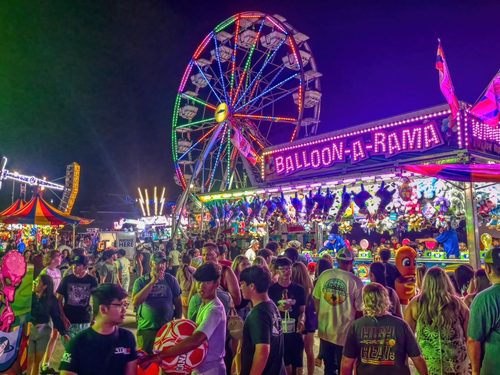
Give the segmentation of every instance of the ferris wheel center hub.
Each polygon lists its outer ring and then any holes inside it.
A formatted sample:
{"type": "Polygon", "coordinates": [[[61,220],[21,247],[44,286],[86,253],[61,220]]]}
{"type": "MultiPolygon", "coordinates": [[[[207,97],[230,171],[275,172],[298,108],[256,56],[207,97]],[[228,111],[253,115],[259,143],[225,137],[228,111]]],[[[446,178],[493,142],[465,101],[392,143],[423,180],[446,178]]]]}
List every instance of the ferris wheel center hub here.
{"type": "Polygon", "coordinates": [[[215,112],[215,119],[217,123],[221,123],[225,121],[227,118],[229,114],[229,109],[227,104],[226,103],[222,103],[218,105],[215,112]]]}

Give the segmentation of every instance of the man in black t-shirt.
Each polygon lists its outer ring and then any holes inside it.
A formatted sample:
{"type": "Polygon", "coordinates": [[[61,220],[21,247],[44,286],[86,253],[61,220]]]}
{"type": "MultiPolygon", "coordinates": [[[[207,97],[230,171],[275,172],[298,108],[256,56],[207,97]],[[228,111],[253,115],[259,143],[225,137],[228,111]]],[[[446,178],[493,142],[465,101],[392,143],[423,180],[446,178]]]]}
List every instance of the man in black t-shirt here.
{"type": "Polygon", "coordinates": [[[252,301],[253,307],[246,319],[244,324],[241,354],[241,375],[255,374],[272,375],[280,375],[285,373],[283,359],[283,355],[284,349],[280,315],[276,306],[270,299],[268,295],[268,291],[271,284],[271,278],[269,272],[260,266],[251,266],[243,271],[240,276],[240,281],[243,298],[252,301]]]}
{"type": "MultiPolygon", "coordinates": [[[[292,269],[292,261],[286,257],[278,257],[275,264],[278,274],[278,282],[273,284],[269,289],[269,296],[277,306],[283,320],[288,311],[289,318],[294,319],[295,323],[293,327],[288,327],[287,332],[284,332],[284,363],[288,374],[292,373],[301,373],[303,365],[304,345],[302,335],[305,325],[305,292],[302,286],[291,281],[292,269]]],[[[285,319],[284,326],[287,326],[285,319]]]]}
{"type": "Polygon", "coordinates": [[[127,293],[120,285],[107,283],[101,285],[92,293],[95,319],[93,326],[84,330],[71,340],[64,354],[60,365],[61,375],[135,375],[137,371],[135,337],[128,330],[117,327],[124,321],[128,305],[127,293]]]}
{"type": "MultiPolygon", "coordinates": [[[[92,317],[90,303],[91,292],[97,287],[97,279],[87,273],[88,258],[82,255],[74,257],[72,263],[73,273],[62,278],[61,282],[56,292],[61,307],[62,313],[61,317],[70,337],[74,337],[79,332],[89,327],[92,317]]],[[[69,342],[63,340],[64,345],[69,342]]]]}
{"type": "Polygon", "coordinates": [[[380,259],[385,268],[385,273],[387,286],[393,289],[395,288],[395,280],[401,275],[394,264],[389,263],[391,256],[391,250],[387,248],[382,248],[379,252],[380,259]]]}

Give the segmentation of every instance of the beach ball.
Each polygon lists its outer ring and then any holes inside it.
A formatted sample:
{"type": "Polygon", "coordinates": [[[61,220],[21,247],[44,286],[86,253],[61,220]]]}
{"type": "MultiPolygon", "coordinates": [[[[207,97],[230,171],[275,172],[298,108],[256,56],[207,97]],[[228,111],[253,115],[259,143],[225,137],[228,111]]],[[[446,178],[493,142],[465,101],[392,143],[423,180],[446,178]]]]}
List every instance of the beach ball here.
{"type": "MultiPolygon", "coordinates": [[[[167,348],[175,345],[187,337],[192,335],[197,327],[195,323],[187,319],[178,319],[166,323],[158,332],[155,339],[153,347],[153,352],[158,353],[167,348]]],[[[208,343],[205,341],[202,345],[185,354],[170,358],[164,358],[160,364],[160,367],[167,372],[172,372],[182,374],[189,374],[204,361],[208,350],[208,343]]]]}

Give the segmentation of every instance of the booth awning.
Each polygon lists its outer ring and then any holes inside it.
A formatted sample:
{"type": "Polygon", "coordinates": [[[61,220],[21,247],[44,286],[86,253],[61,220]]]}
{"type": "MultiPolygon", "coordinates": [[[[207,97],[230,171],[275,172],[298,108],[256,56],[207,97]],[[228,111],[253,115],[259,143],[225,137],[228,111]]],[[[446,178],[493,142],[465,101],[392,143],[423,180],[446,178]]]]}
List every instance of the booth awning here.
{"type": "Polygon", "coordinates": [[[420,174],[425,176],[434,177],[444,180],[466,182],[500,182],[500,164],[444,164],[442,165],[432,164],[430,165],[414,165],[404,166],[403,169],[407,171],[420,174]]]}
{"type": "Polygon", "coordinates": [[[11,215],[15,212],[20,209],[26,204],[23,200],[19,199],[17,199],[12,205],[8,207],[4,210],[0,212],[0,217],[3,217],[11,215]]]}
{"type": "Polygon", "coordinates": [[[80,224],[90,224],[93,220],[84,219],[79,217],[68,215],[47,203],[42,197],[37,194],[37,195],[28,202],[22,207],[8,216],[0,217],[0,222],[7,224],[45,225],[55,226],[71,224],[69,225],[80,224]]]}

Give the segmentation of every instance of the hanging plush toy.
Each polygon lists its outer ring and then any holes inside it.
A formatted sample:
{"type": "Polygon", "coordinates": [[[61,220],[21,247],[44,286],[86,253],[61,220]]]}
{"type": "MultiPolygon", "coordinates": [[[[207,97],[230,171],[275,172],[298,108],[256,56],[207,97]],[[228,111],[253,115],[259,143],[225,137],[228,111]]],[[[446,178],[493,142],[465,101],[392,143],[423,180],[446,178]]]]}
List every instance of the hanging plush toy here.
{"type": "Polygon", "coordinates": [[[305,206],[306,210],[306,219],[309,220],[312,214],[314,208],[315,202],[312,193],[312,191],[310,191],[308,195],[307,194],[305,198],[306,202],[305,206]]]}
{"type": "Polygon", "coordinates": [[[351,194],[347,192],[347,188],[344,185],[343,190],[343,191],[341,195],[341,204],[337,213],[335,220],[338,224],[341,221],[344,214],[349,207],[351,202],[351,194]]]}
{"type": "Polygon", "coordinates": [[[396,250],[395,263],[396,267],[401,275],[395,280],[395,289],[402,305],[408,305],[409,300],[415,296],[416,268],[416,262],[417,252],[412,248],[408,246],[403,246],[396,250]]]}
{"type": "Polygon", "coordinates": [[[325,197],[321,192],[321,187],[319,187],[317,193],[314,195],[313,200],[315,204],[315,208],[314,210],[317,215],[321,215],[323,212],[324,207],[325,203],[325,197]]]}
{"type": "Polygon", "coordinates": [[[269,199],[265,201],[264,205],[266,206],[267,210],[265,216],[265,220],[267,221],[273,214],[276,211],[277,207],[276,203],[270,198],[269,199]]]}
{"type": "Polygon", "coordinates": [[[332,207],[336,197],[336,194],[332,194],[329,187],[327,189],[324,201],[323,213],[325,218],[328,217],[330,209],[332,207]]]}
{"type": "Polygon", "coordinates": [[[399,193],[400,197],[404,202],[408,201],[412,198],[413,192],[413,188],[412,188],[410,179],[406,177],[402,177],[402,183],[399,189],[399,193]]]}
{"type": "Polygon", "coordinates": [[[295,210],[296,219],[297,221],[302,213],[303,205],[303,200],[298,198],[298,194],[296,191],[295,196],[296,197],[291,198],[291,204],[295,210]]]}
{"type": "Polygon", "coordinates": [[[261,211],[263,203],[259,198],[258,196],[255,196],[250,205],[252,212],[251,211],[250,219],[257,218],[259,218],[261,211]]]}
{"type": "Polygon", "coordinates": [[[233,215],[232,207],[230,203],[226,202],[223,206],[223,217],[225,222],[229,222],[231,219],[233,215]]]}
{"type": "Polygon", "coordinates": [[[284,196],[283,192],[281,192],[281,195],[282,196],[273,198],[273,202],[275,203],[278,210],[283,216],[285,220],[290,221],[290,218],[288,213],[287,202],[284,196]]]}
{"type": "Polygon", "coordinates": [[[450,203],[448,199],[444,197],[437,197],[434,201],[434,206],[437,211],[442,215],[447,213],[450,207],[450,203]]]}
{"type": "Polygon", "coordinates": [[[395,190],[390,191],[385,185],[385,181],[383,181],[380,187],[376,193],[375,196],[379,198],[380,199],[380,203],[377,210],[377,215],[380,219],[388,213],[386,209],[386,208],[392,200],[395,192],[395,190]]]}
{"type": "Polygon", "coordinates": [[[240,204],[240,208],[245,218],[248,218],[250,215],[252,210],[251,210],[249,202],[248,202],[245,197],[241,202],[240,204]]]}
{"type": "Polygon", "coordinates": [[[361,191],[356,194],[355,195],[352,191],[350,192],[354,195],[353,199],[354,203],[358,206],[359,210],[360,215],[368,215],[369,213],[366,203],[368,199],[372,198],[372,196],[369,192],[364,189],[364,184],[361,184],[361,191]]]}

